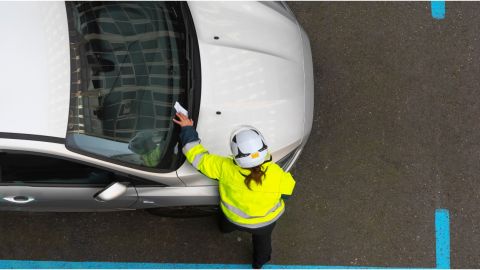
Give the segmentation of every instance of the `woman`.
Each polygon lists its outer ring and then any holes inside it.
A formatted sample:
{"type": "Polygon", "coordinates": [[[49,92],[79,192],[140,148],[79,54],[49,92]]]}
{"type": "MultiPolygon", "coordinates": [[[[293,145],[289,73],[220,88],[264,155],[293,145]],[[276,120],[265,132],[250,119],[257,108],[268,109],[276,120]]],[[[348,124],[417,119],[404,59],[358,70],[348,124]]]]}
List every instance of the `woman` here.
{"type": "Polygon", "coordinates": [[[182,127],[180,138],[184,153],[188,161],[197,169],[208,177],[219,181],[220,205],[222,211],[220,219],[220,230],[225,233],[237,230],[251,232],[254,252],[252,268],[260,268],[271,259],[271,235],[277,220],[283,214],[285,206],[281,195],[291,195],[296,182],[289,173],[284,172],[277,164],[273,163],[263,136],[254,127],[243,127],[235,131],[230,138],[230,142],[233,158],[214,155],[209,153],[200,143],[197,132],[193,129],[193,121],[183,114],[177,113],[173,121],[182,127]]]}

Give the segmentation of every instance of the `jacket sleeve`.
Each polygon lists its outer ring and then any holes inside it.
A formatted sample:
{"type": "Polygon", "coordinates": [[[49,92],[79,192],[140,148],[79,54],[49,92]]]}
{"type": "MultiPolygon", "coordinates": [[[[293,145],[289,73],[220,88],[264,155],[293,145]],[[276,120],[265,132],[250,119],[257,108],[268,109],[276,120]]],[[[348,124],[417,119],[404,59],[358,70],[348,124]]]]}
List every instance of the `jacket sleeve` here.
{"type": "Polygon", "coordinates": [[[281,181],[280,188],[280,190],[281,194],[287,195],[291,195],[295,186],[296,183],[291,174],[285,171],[284,176],[281,181]]]}
{"type": "Polygon", "coordinates": [[[222,157],[217,155],[211,154],[200,143],[200,139],[198,138],[198,134],[193,127],[189,126],[182,128],[180,135],[180,141],[183,146],[182,150],[188,161],[190,163],[198,170],[208,177],[214,179],[218,180],[221,176],[222,168],[226,162],[231,162],[230,158],[222,157]]]}

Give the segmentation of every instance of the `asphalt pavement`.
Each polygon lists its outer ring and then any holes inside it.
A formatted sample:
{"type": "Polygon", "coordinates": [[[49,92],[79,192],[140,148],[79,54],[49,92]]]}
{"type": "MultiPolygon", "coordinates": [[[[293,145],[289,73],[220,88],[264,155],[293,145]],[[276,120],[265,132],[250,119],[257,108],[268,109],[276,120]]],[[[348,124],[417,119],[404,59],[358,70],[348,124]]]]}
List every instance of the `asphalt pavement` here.
{"type": "MultiPolygon", "coordinates": [[[[442,21],[432,18],[429,2],[291,2],[290,6],[310,37],[314,61],[315,83],[315,111],[313,129],[307,147],[292,172],[298,183],[294,196],[288,200],[286,212],[273,233],[273,264],[351,266],[411,267],[435,267],[435,209],[449,209],[451,222],[451,266],[457,268],[478,268],[480,264],[480,213],[479,209],[480,137],[480,89],[479,2],[446,2],[446,16],[442,21]]],[[[156,217],[142,211],[107,213],[70,213],[46,214],[1,212],[0,217],[0,259],[88,261],[191,263],[250,263],[251,245],[249,235],[241,232],[224,235],[218,231],[214,217],[177,219],[156,217]]]]}

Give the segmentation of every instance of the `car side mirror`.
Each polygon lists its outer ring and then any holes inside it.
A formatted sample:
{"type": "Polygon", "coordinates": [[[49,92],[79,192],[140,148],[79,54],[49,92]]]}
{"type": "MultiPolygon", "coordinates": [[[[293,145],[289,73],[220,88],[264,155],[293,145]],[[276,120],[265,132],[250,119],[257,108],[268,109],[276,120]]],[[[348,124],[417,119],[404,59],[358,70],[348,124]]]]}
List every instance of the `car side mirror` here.
{"type": "Polygon", "coordinates": [[[115,182],[98,192],[93,196],[95,200],[103,202],[113,200],[119,197],[125,193],[126,193],[127,189],[127,185],[125,183],[115,182]]]}

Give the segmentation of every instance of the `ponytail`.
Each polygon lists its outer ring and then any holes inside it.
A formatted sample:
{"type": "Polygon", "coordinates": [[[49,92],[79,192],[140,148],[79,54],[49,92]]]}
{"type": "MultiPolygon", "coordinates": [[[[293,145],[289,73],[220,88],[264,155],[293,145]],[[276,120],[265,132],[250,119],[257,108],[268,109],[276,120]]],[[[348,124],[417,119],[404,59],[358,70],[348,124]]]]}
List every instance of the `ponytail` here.
{"type": "Polygon", "coordinates": [[[250,186],[252,179],[257,185],[261,185],[262,184],[262,180],[266,172],[262,171],[261,165],[251,168],[249,168],[250,172],[250,174],[246,176],[244,182],[247,187],[247,188],[251,190],[250,186]]]}

